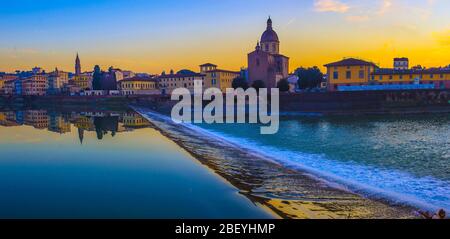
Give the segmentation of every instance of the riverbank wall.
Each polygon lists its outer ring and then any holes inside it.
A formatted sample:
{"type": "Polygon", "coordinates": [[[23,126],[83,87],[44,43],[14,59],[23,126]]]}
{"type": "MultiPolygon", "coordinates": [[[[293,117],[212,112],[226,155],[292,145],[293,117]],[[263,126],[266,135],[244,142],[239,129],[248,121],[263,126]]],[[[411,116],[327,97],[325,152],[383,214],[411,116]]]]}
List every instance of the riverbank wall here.
{"type": "MultiPolygon", "coordinates": [[[[329,92],[305,93],[282,93],[280,96],[280,113],[286,113],[336,115],[383,114],[406,114],[429,113],[450,113],[450,90],[406,90],[404,91],[329,92]]],[[[144,106],[156,111],[164,113],[170,113],[172,108],[178,101],[170,101],[170,96],[153,95],[151,96],[42,96],[20,97],[0,97],[0,105],[27,106],[47,106],[56,107],[63,106],[118,107],[125,107],[129,105],[135,105],[144,106]]],[[[205,100],[204,105],[209,104],[205,100]]]]}

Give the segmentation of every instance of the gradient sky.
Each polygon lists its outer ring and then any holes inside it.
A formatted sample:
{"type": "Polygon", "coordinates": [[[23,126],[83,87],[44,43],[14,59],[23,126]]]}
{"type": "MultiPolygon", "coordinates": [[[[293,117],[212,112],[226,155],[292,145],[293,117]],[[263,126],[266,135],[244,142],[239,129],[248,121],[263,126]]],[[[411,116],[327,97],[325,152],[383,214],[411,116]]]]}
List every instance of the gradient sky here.
{"type": "Polygon", "coordinates": [[[420,64],[430,67],[450,65],[450,0],[243,0],[169,0],[163,1],[121,0],[0,0],[0,71],[27,70],[36,65],[52,71],[55,67],[68,71],[73,71],[75,54],[79,52],[84,70],[91,70],[96,63],[104,67],[113,66],[138,72],[159,73],[163,70],[189,68],[197,71],[199,64],[209,62],[217,64],[222,68],[238,70],[242,66],[246,66],[247,53],[253,50],[265,27],[267,18],[270,14],[281,41],[281,52],[291,58],[291,71],[300,66],[322,66],[327,63],[347,57],[357,57],[370,60],[384,67],[391,67],[393,57],[408,56],[413,65],[420,64]]]}

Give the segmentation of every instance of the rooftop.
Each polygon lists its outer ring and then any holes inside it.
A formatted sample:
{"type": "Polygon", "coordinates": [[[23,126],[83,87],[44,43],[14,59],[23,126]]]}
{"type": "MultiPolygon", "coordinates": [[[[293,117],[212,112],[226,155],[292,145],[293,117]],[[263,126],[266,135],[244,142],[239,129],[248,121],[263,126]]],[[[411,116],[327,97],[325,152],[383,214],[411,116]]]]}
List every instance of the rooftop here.
{"type": "Polygon", "coordinates": [[[383,75],[403,74],[407,75],[410,74],[450,74],[450,69],[448,68],[438,68],[418,69],[414,69],[398,70],[390,68],[380,68],[375,71],[374,74],[383,75]]]}
{"type": "Polygon", "coordinates": [[[195,77],[204,77],[205,75],[198,73],[193,73],[189,74],[171,74],[161,75],[156,78],[178,78],[195,77]]]}
{"type": "Polygon", "coordinates": [[[208,66],[217,67],[217,65],[211,63],[208,63],[200,65],[200,67],[207,67],[208,66]]]}
{"type": "Polygon", "coordinates": [[[135,76],[135,77],[124,79],[119,82],[129,82],[138,81],[151,82],[155,82],[156,80],[155,78],[145,77],[135,76]]]}
{"type": "Polygon", "coordinates": [[[233,71],[220,69],[216,69],[214,70],[206,71],[207,73],[218,72],[223,72],[227,73],[240,74],[240,72],[238,71],[233,71]]]}
{"type": "Polygon", "coordinates": [[[325,67],[329,67],[346,66],[372,66],[377,67],[377,65],[371,62],[365,61],[360,59],[352,58],[346,58],[346,59],[336,62],[330,63],[325,65],[325,67]]]}

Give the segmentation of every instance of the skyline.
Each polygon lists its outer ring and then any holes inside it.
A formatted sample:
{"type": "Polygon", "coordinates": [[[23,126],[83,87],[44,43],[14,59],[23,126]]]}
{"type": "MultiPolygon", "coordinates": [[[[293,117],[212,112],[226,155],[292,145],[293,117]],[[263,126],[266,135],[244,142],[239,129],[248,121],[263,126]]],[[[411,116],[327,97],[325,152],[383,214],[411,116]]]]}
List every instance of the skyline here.
{"type": "Polygon", "coordinates": [[[207,62],[215,63],[221,68],[237,70],[246,65],[247,54],[253,50],[265,27],[267,16],[271,16],[281,41],[281,52],[291,58],[290,72],[299,67],[319,66],[323,71],[323,65],[347,57],[356,57],[369,60],[384,67],[392,67],[392,57],[409,57],[412,65],[420,64],[427,67],[444,66],[450,64],[450,18],[444,9],[450,9],[450,3],[442,0],[394,0],[358,1],[354,0],[262,1],[249,0],[244,2],[232,0],[226,2],[206,1],[184,1],[150,2],[138,0],[132,2],[119,0],[113,1],[71,1],[43,0],[38,4],[29,0],[11,2],[1,1],[4,8],[0,9],[0,27],[10,36],[0,39],[0,71],[28,70],[37,65],[47,70],[58,69],[73,72],[76,52],[80,54],[83,71],[91,71],[96,63],[105,69],[110,66],[128,70],[158,74],[164,71],[186,69],[198,71],[198,65],[207,62]]]}

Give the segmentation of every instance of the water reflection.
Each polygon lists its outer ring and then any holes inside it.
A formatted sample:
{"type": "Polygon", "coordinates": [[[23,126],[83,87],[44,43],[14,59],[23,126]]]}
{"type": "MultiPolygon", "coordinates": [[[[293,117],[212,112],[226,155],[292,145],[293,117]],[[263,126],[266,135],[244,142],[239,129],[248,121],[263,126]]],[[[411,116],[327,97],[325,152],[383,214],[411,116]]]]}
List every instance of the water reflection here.
{"type": "Polygon", "coordinates": [[[149,128],[151,127],[150,123],[138,114],[131,110],[118,112],[113,111],[79,112],[64,112],[41,109],[33,109],[29,110],[5,111],[0,112],[0,126],[9,127],[30,126],[39,130],[47,130],[54,133],[63,134],[72,133],[72,124],[78,132],[80,143],[83,144],[85,131],[91,132],[95,132],[98,140],[102,140],[105,136],[110,134],[113,138],[118,133],[134,131],[138,129],[149,128]]]}

